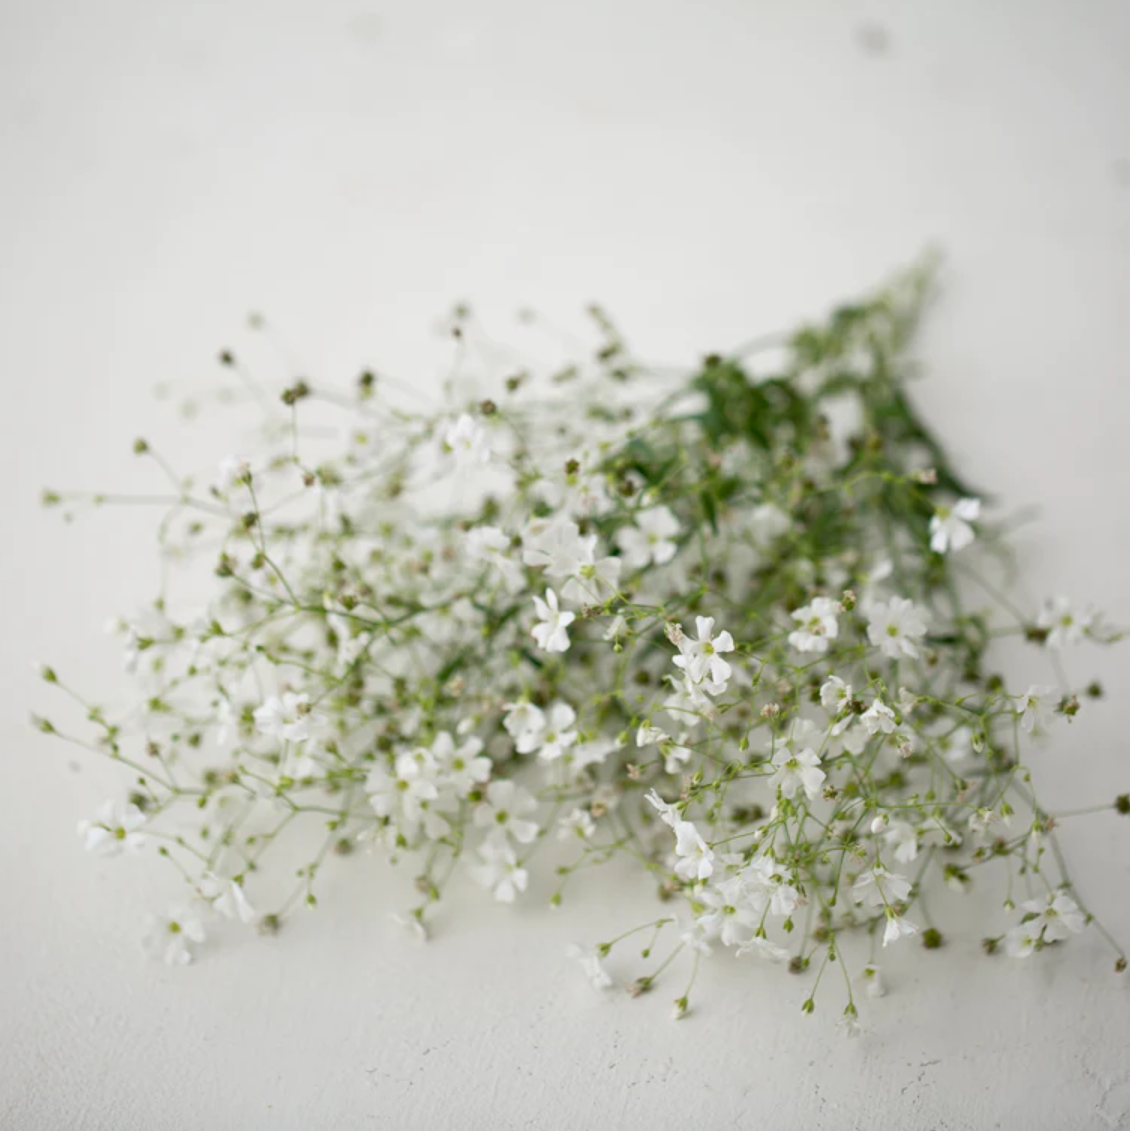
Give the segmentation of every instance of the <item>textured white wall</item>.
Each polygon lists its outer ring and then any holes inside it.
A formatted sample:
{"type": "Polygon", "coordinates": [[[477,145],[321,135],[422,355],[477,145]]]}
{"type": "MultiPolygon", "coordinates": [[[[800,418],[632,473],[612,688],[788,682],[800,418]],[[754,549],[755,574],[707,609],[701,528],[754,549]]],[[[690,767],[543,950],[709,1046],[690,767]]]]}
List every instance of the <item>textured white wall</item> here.
{"type": "MultiPolygon", "coordinates": [[[[509,912],[464,895],[439,939],[421,950],[387,921],[407,882],[360,857],[343,869],[322,909],[273,942],[230,938],[185,972],[147,964],[136,947],[135,908],[163,904],[173,878],[151,860],[97,862],[82,855],[73,828],[122,778],[27,731],[26,712],[55,706],[29,665],[49,657],[78,684],[108,695],[122,688],[104,618],[134,608],[153,582],[149,515],[118,511],[65,528],[35,505],[40,485],[133,487],[142,473],[127,447],[140,431],[189,458],[216,446],[177,429],[147,394],[156,380],[215,382],[211,359],[252,307],[268,311],[309,373],[347,378],[368,362],[419,378],[432,318],[456,298],[472,298],[495,324],[526,303],[568,320],[585,300],[602,299],[646,355],[678,360],[778,327],[871,283],[934,239],[948,251],[945,292],[923,340],[920,400],[972,477],[1012,506],[1043,502],[1043,521],[1023,534],[1031,595],[1062,590],[1130,620],[1126,322],[1130,285],[1130,7],[1116,0],[841,3],[698,0],[325,2],[4,0],[0,7],[0,474],[4,490],[0,626],[0,1126],[7,1128],[727,1128],[1106,1128],[1130,1126],[1130,989],[1094,934],[1023,965],[983,959],[958,915],[944,951],[893,956],[890,996],[869,1012],[870,1033],[849,1044],[826,1012],[800,1017],[801,984],[776,970],[720,961],[702,979],[694,1018],[668,1024],[670,993],[601,1004],[561,957],[562,941],[606,936],[647,904],[624,879],[591,887],[554,916],[532,904],[509,912]]],[[[1081,655],[1076,670],[1105,678],[1114,693],[1036,759],[1040,785],[1066,807],[1109,798],[1130,786],[1124,707],[1130,674],[1125,652],[1081,655]]],[[[1130,823],[1108,815],[1065,831],[1084,894],[1130,939],[1130,823]]]]}

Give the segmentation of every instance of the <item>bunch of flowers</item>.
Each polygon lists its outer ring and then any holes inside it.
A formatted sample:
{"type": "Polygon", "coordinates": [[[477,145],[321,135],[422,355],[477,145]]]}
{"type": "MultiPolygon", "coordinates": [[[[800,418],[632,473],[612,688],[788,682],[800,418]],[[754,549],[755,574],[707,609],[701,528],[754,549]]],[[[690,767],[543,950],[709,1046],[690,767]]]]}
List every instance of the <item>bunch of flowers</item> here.
{"type": "MultiPolygon", "coordinates": [[[[592,311],[601,339],[592,357],[553,374],[512,373],[431,413],[404,409],[395,383],[366,372],[349,395],[302,380],[283,389],[263,456],[227,459],[209,481],[175,481],[160,544],[168,560],[194,558],[211,566],[213,595],[204,608],[178,609],[167,595],[117,626],[140,694],[127,712],[81,700],[94,735],[71,737],[42,717],[39,728],[99,750],[130,770],[129,788],[79,829],[92,853],[155,852],[184,880],[184,907],[153,921],[148,945],[169,963],[188,963],[215,914],[273,933],[297,907],[315,904],[323,869],[360,849],[413,868],[419,898],[404,919],[423,935],[461,873],[502,903],[533,897],[556,906],[590,867],[627,853],[663,903],[657,918],[576,955],[596,985],[612,983],[602,960],[625,939],[645,930],[656,966],[630,983],[636,993],[684,958],[692,981],[702,955],[731,951],[814,974],[803,1008],[810,1012],[826,969],[840,965],[852,1025],[860,979],[874,992],[882,947],[943,943],[925,904],[932,888],[999,882],[1004,911],[988,925],[983,949],[1024,959],[1097,922],[1073,888],[1056,845],[1056,816],[1037,799],[1024,755],[1045,730],[1065,725],[1099,689],[1069,683],[1061,654],[1083,639],[1107,644],[1121,637],[1098,613],[1055,598],[1042,608],[1016,609],[987,578],[1010,567],[999,533],[908,401],[905,354],[931,275],[923,266],[822,322],[677,374],[636,362],[605,315],[592,311]],[[987,665],[996,638],[1019,635],[1051,656],[1049,684],[1012,688],[987,665]],[[311,457],[303,440],[304,417],[321,403],[349,409],[356,425],[327,458],[311,457]],[[849,972],[842,941],[860,937],[869,957],[849,972]]],[[[452,327],[461,340],[473,332],[463,311],[452,327]]],[[[47,503],[66,507],[80,497],[49,492],[47,503]]],[[[52,667],[42,676],[79,699],[52,667]]],[[[1097,809],[1130,810],[1126,794],[1097,809]]]]}

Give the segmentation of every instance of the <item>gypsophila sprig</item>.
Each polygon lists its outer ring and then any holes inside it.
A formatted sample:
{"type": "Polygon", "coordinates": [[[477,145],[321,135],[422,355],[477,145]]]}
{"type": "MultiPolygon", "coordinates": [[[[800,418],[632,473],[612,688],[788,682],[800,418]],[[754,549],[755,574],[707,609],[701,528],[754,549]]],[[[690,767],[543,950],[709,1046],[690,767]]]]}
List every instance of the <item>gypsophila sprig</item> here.
{"type": "MultiPolygon", "coordinates": [[[[675,1000],[674,1017],[685,1017],[700,959],[719,952],[776,962],[809,979],[804,1012],[843,981],[845,1027],[859,1028],[855,989],[880,996],[882,948],[944,945],[927,905],[931,888],[997,890],[1003,906],[984,932],[984,950],[1024,958],[1094,927],[1125,957],[1079,897],[1056,843],[1056,811],[1038,798],[1025,762],[1032,745],[1102,696],[1097,682],[1069,683],[1067,662],[1081,649],[1122,638],[1093,608],[1051,595],[1041,608],[986,610],[965,580],[992,568],[1002,526],[955,469],[907,399],[905,354],[930,274],[921,267],[872,297],[792,334],[764,365],[756,351],[710,356],[691,374],[652,370],[633,360],[606,314],[592,311],[600,340],[593,356],[552,374],[498,373],[421,413],[392,380],[366,370],[351,396],[305,377],[272,394],[224,352],[224,365],[248,383],[267,419],[263,450],[184,478],[146,441],[134,448],[174,485],[159,538],[166,561],[204,561],[214,574],[208,604],[181,608],[169,592],[111,626],[139,695],[124,711],[89,703],[67,684],[64,665],[39,669],[45,681],[80,703],[93,735],[73,736],[42,716],[37,729],[103,752],[127,768],[121,792],[79,825],[82,844],[100,858],[151,853],[173,864],[184,905],[150,919],[145,947],[174,966],[205,954],[216,918],[274,934],[298,907],[316,905],[325,867],[358,867],[368,853],[412,867],[419,901],[390,911],[423,937],[461,873],[491,901],[566,903],[573,883],[623,853],[662,896],[662,916],[572,954],[602,992],[621,981],[606,968],[633,939],[646,966],[623,980],[635,996],[685,966],[690,982],[675,1000]],[[997,635],[1019,636],[1049,656],[1045,682],[1012,688],[985,665],[997,635]],[[302,421],[320,406],[355,414],[340,443],[306,440],[302,421]],[[281,863],[305,851],[297,877],[281,863]]],[[[461,307],[450,324],[463,352],[474,345],[474,320],[461,307]]],[[[67,509],[110,499],[49,490],[44,504],[67,509]]],[[[1130,812],[1125,793],[1095,811],[1130,812]]]]}

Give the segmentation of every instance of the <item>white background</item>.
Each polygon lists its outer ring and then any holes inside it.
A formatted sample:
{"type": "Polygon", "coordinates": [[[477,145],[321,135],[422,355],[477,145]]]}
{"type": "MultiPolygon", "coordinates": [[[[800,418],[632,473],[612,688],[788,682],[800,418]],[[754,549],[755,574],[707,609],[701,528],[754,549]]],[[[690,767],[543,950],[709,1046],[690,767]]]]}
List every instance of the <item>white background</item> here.
{"type": "MultiPolygon", "coordinates": [[[[0,1127],[17,1129],[128,1128],[1102,1128],[1130,1126],[1130,990],[1095,933],[1024,964],[980,957],[978,925],[950,917],[943,951],[896,954],[863,1038],[849,1042],[836,1030],[837,999],[803,1019],[804,984],[775,969],[720,959],[701,981],[693,1017],[668,1023],[674,981],[641,1000],[600,1001],[561,955],[565,941],[598,939],[642,919],[652,904],[621,875],[581,892],[560,911],[495,908],[466,892],[433,943],[419,948],[388,920],[406,884],[368,857],[347,861],[319,910],[273,941],[226,935],[189,970],[169,971],[140,957],[136,913],[165,903],[175,879],[153,859],[101,862],[82,855],[73,826],[125,782],[110,768],[28,731],[26,713],[58,706],[30,665],[48,658],[75,684],[106,696],[123,691],[117,647],[101,633],[107,615],[132,611],[153,588],[152,513],[113,510],[66,526],[36,505],[40,486],[160,489],[155,470],[128,454],[139,432],[192,463],[213,458],[215,423],[187,432],[149,395],[157,381],[216,386],[215,349],[242,340],[247,310],[265,310],[309,375],[346,381],[368,363],[423,382],[434,379],[433,319],[457,299],[472,299],[501,337],[515,308],[529,303],[568,323],[591,298],[605,302],[643,353],[679,362],[821,312],[937,241],[947,254],[943,293],[922,340],[918,401],[972,478],[1010,508],[1042,503],[1040,524],[1025,529],[1026,604],[1059,590],[1130,620],[1126,324],[1130,294],[1130,6],[1098,2],[801,3],[707,0],[325,2],[3,0],[0,10],[0,478],[3,488],[0,642],[0,1127]]],[[[1127,655],[1082,650],[1071,662],[1079,680],[1101,675],[1113,692],[1034,758],[1039,786],[1062,807],[1107,801],[1130,786],[1125,725],[1127,655]]],[[[1106,813],[1064,830],[1082,893],[1123,939],[1130,938],[1130,822],[1106,813]]]]}

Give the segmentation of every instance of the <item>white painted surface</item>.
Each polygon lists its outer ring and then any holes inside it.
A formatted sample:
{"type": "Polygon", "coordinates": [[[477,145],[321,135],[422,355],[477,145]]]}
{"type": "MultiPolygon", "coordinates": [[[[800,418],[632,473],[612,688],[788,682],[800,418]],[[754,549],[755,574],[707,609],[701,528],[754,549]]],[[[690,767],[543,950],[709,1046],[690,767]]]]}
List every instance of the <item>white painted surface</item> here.
{"type": "MultiPolygon", "coordinates": [[[[151,586],[150,515],[117,511],[64,528],[34,503],[41,484],[136,486],[130,440],[143,431],[188,457],[215,446],[178,430],[147,394],[157,379],[214,381],[211,358],[252,307],[268,311],[310,373],[347,379],[365,362],[416,376],[434,314],[467,296],[501,329],[510,310],[529,302],[564,319],[598,296],[647,355],[678,360],[787,324],[867,285],[935,239],[947,249],[946,290],[921,345],[927,375],[917,395],[969,472],[1011,506],[1043,502],[1043,521],[1023,535],[1032,595],[1059,589],[1130,619],[1126,320],[1130,286],[1130,6],[1097,2],[778,3],[731,0],[355,3],[5,0],[0,7],[0,478],[4,486],[0,795],[0,1127],[17,1129],[331,1128],[1102,1128],[1130,1126],[1130,989],[1094,934],[1025,965],[982,959],[959,914],[941,953],[902,952],[862,1040],[845,1042],[829,1009],[801,1018],[802,985],[775,970],[721,961],[702,979],[694,1018],[668,1024],[670,992],[601,1004],[561,958],[562,941],[607,936],[649,904],[620,874],[553,915],[532,904],[511,913],[462,896],[439,939],[420,950],[387,921],[407,880],[358,857],[343,869],[320,910],[273,942],[230,938],[185,972],[149,965],[136,949],[135,908],[163,904],[172,878],[152,860],[98,862],[82,856],[73,828],[121,778],[27,731],[26,712],[56,705],[29,665],[45,657],[100,695],[122,690],[104,617],[133,607],[151,586]],[[885,28],[887,52],[865,51],[860,26],[885,28]]],[[[1114,693],[1036,759],[1040,784],[1065,807],[1108,798],[1130,786],[1124,718],[1130,670],[1125,653],[1079,655],[1079,676],[1101,675],[1114,693]]],[[[1130,939],[1130,823],[1106,815],[1066,830],[1083,893],[1130,939]]]]}

